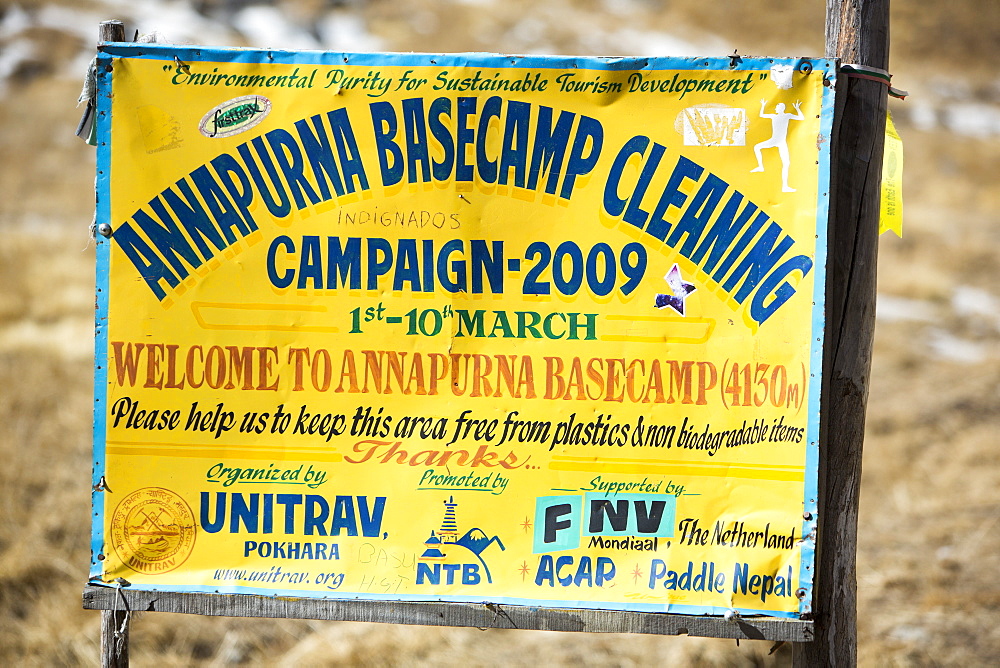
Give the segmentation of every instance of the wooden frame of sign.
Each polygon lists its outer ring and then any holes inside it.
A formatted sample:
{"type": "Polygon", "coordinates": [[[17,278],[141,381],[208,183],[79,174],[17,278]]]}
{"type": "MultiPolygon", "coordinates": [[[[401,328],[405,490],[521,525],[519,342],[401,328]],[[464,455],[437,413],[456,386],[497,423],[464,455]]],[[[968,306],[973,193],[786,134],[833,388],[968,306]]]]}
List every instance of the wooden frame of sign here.
{"type": "Polygon", "coordinates": [[[664,635],[685,635],[734,639],[809,642],[813,636],[813,623],[809,621],[762,617],[738,617],[730,618],[601,610],[561,609],[493,604],[486,602],[481,604],[361,600],[344,600],[246,595],[129,591],[127,587],[104,587],[89,585],[84,592],[84,608],[116,612],[121,616],[126,612],[170,612],[218,616],[280,618],[508,629],[612,633],[634,633],[664,635]]]}

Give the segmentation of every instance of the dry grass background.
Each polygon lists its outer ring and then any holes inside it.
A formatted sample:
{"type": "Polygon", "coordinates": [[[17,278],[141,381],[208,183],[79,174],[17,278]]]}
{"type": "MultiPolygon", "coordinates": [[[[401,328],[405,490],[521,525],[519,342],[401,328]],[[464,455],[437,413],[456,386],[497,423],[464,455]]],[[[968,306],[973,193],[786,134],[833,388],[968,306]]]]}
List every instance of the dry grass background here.
{"type": "MultiPolygon", "coordinates": [[[[998,113],[1000,82],[989,66],[1000,43],[1000,4],[994,0],[895,0],[892,65],[898,84],[914,93],[910,101],[891,105],[906,144],[905,238],[882,237],[880,264],[880,303],[864,465],[858,563],[860,663],[881,666],[991,665],[1000,662],[1000,342],[1000,141],[997,135],[969,136],[946,130],[948,114],[959,105],[981,104],[982,114],[998,113]]],[[[40,54],[21,62],[0,94],[0,437],[0,663],[7,665],[96,665],[99,615],[79,607],[88,562],[93,256],[86,234],[92,211],[93,151],[73,136],[79,82],[66,76],[67,66],[88,44],[64,32],[36,30],[27,37],[40,54]]],[[[789,662],[787,647],[768,657],[768,644],[710,640],[191,617],[158,613],[133,618],[134,665],[710,665],[779,665],[789,662]]],[[[745,53],[813,56],[822,53],[823,6],[816,0],[712,0],[554,0],[550,2],[468,0],[354,1],[345,9],[361,17],[389,50],[486,50],[618,54],[636,49],[636,30],[659,31],[745,53]]],[[[326,2],[285,0],[289,15],[306,17],[326,2]]],[[[62,1],[63,6],[96,7],[128,19],[128,5],[62,1]]],[[[20,2],[31,13],[52,3],[20,2]]],[[[10,35],[0,34],[0,49],[10,48],[10,35]]],[[[4,0],[0,20],[14,10],[4,0]]]]}

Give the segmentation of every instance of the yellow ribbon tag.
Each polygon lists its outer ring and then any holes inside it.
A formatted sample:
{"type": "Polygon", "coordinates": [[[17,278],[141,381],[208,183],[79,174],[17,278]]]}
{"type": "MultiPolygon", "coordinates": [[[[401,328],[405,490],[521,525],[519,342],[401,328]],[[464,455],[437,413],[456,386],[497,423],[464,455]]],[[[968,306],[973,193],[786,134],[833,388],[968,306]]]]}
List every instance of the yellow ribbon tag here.
{"type": "Polygon", "coordinates": [[[891,115],[887,112],[882,172],[879,235],[891,230],[898,236],[902,238],[902,183],[903,161],[903,147],[901,139],[893,124],[891,115]]]}

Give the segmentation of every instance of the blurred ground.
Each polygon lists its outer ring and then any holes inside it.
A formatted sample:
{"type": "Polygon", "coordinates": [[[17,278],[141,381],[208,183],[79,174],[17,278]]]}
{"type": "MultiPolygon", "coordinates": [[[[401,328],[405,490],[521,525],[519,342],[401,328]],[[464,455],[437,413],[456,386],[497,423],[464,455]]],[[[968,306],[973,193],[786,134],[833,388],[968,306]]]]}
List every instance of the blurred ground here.
{"type": "MultiPolygon", "coordinates": [[[[513,0],[286,1],[277,8],[228,0],[8,2],[0,4],[0,394],[0,659],[6,665],[96,665],[99,615],[80,608],[80,593],[87,574],[92,351],[93,255],[86,236],[93,205],[93,149],[72,135],[79,113],[75,102],[100,19],[123,18],[129,30],[158,31],[171,41],[298,48],[533,52],[608,55],[725,54],[822,55],[823,3],[781,1],[513,0]]],[[[865,452],[858,559],[860,663],[880,666],[991,665],[1000,655],[1000,447],[1000,189],[1000,80],[988,65],[1000,42],[1000,4],[992,0],[897,0],[893,12],[891,65],[897,86],[911,90],[911,99],[890,104],[906,149],[904,239],[881,238],[878,323],[865,452]]],[[[155,613],[134,619],[132,651],[135,665],[656,665],[767,665],[788,663],[787,647],[768,657],[769,644],[709,640],[190,617],[155,613]]]]}

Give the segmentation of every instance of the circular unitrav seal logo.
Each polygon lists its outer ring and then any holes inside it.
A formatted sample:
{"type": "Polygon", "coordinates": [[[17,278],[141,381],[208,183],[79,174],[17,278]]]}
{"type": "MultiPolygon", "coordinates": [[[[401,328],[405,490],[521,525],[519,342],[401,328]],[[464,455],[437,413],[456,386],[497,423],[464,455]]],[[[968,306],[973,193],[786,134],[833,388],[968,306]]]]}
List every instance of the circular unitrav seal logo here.
{"type": "Polygon", "coordinates": [[[162,488],[148,487],[133,492],[120,502],[113,513],[111,524],[111,536],[114,550],[125,565],[137,572],[145,574],[160,574],[176,569],[190,556],[195,540],[195,517],[187,503],[176,493],[162,488]]]}
{"type": "Polygon", "coordinates": [[[223,138],[246,131],[260,123],[270,113],[271,103],[267,98],[259,95],[251,95],[234,98],[215,107],[205,114],[199,124],[199,130],[206,138],[223,138]]]}

